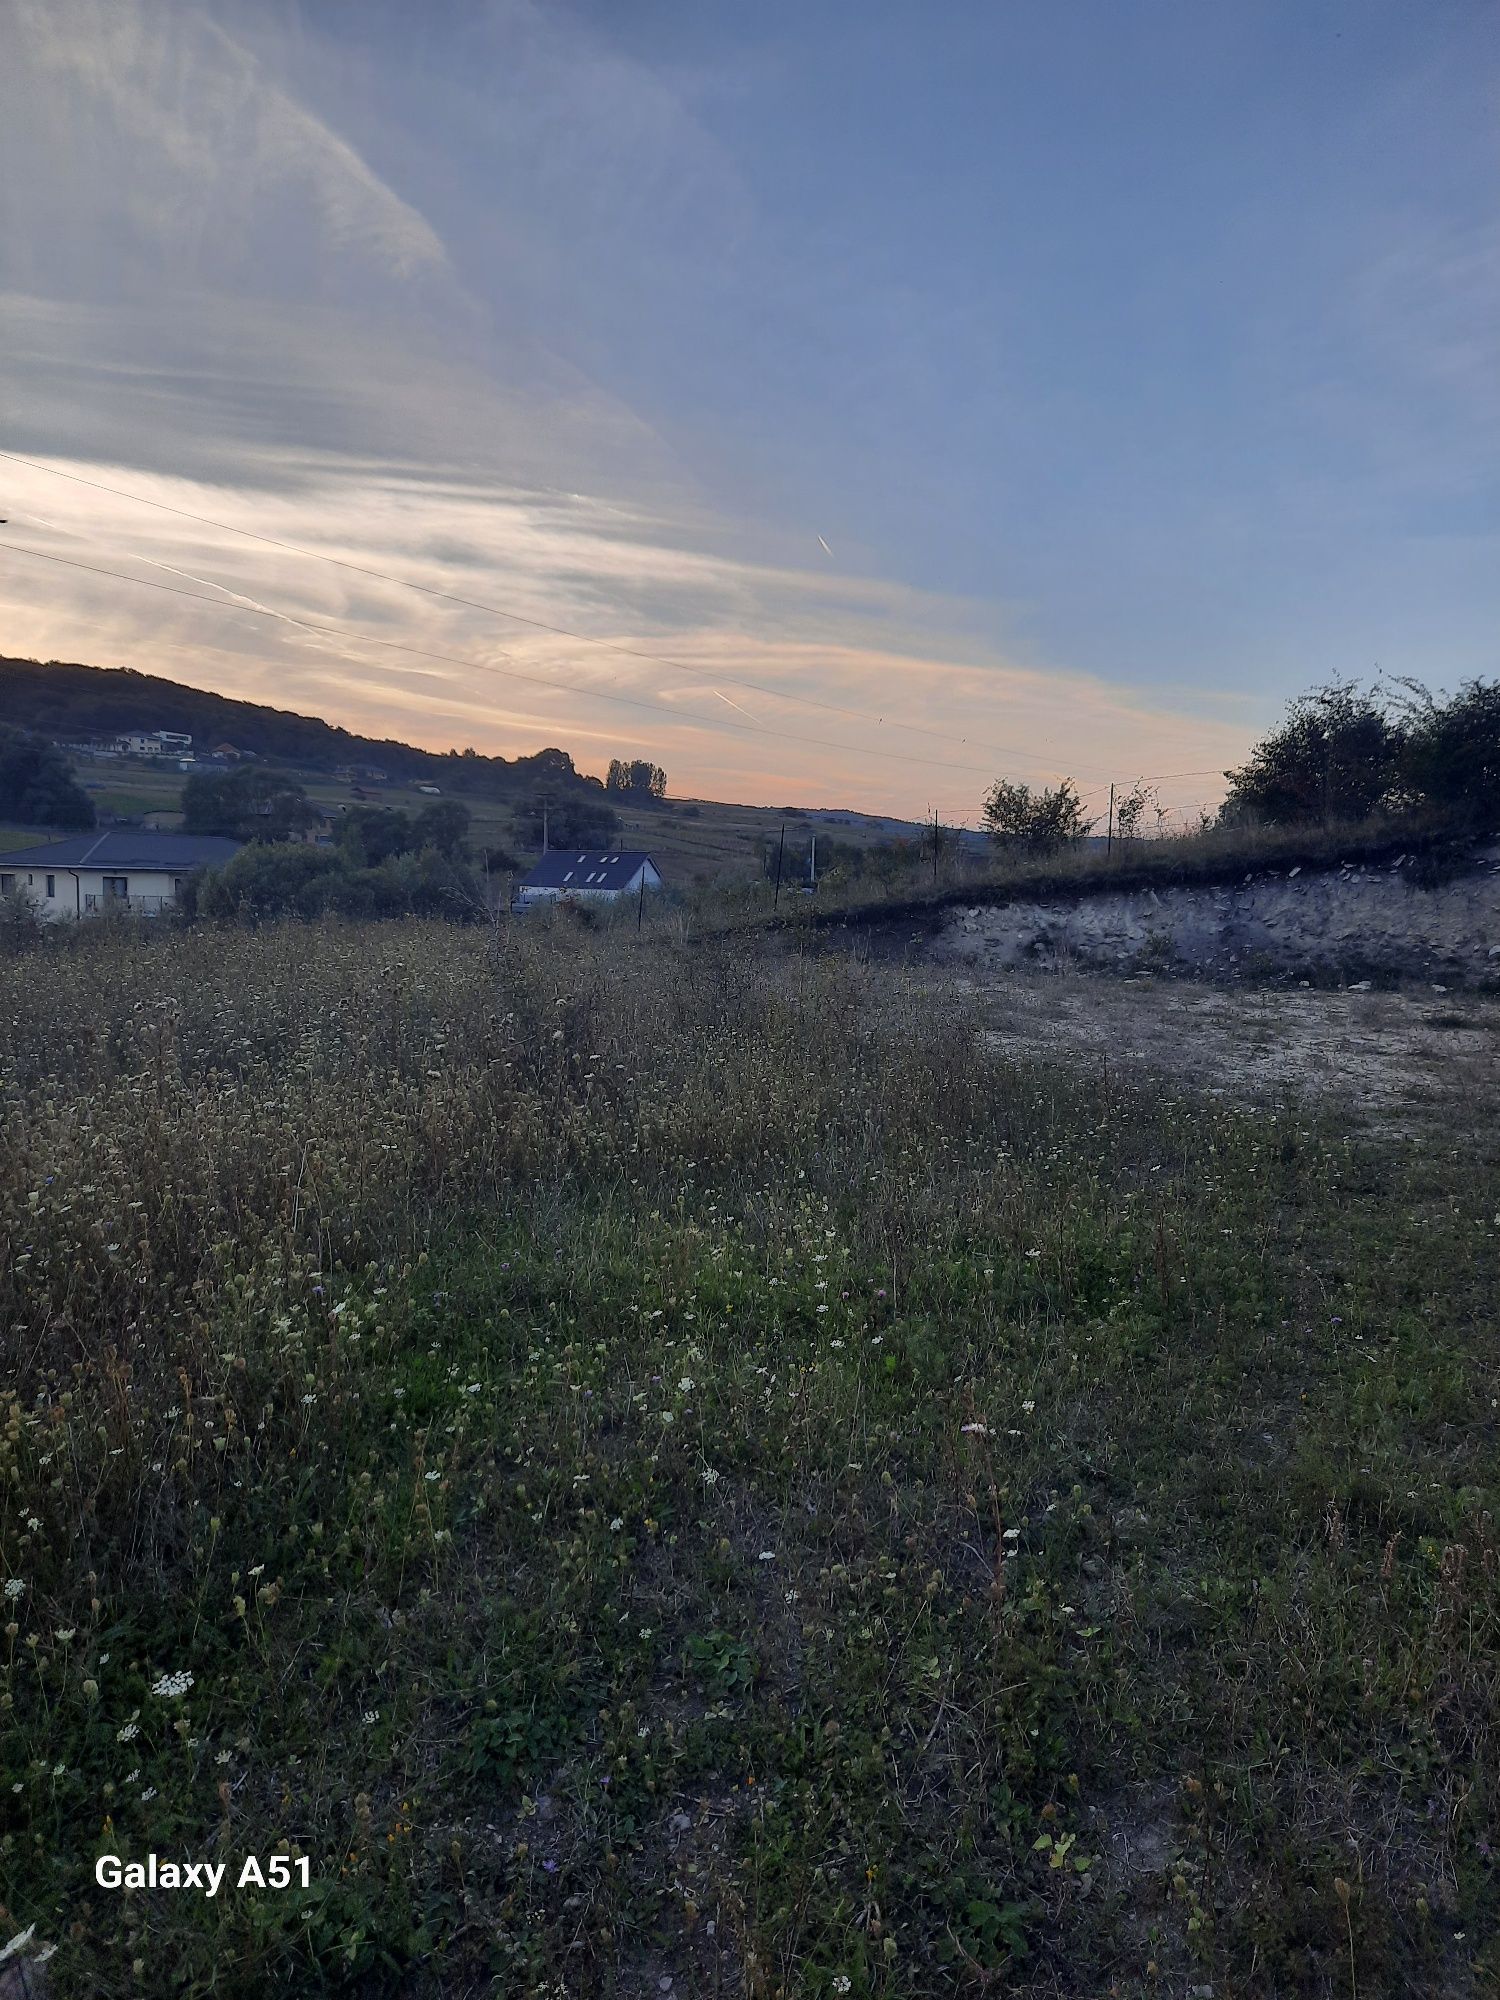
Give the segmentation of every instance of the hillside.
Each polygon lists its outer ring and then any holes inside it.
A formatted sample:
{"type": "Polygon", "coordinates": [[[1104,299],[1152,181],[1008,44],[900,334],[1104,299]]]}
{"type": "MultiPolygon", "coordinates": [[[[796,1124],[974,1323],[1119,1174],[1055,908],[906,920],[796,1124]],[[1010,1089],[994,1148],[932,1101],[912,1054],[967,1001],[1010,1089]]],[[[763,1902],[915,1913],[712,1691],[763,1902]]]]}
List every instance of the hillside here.
{"type": "Polygon", "coordinates": [[[111,738],[125,733],[161,730],[186,732],[204,749],[228,742],[241,752],[314,772],[334,772],[341,766],[368,763],[400,778],[445,782],[457,792],[518,796],[539,784],[599,786],[575,771],[568,753],[551,748],[512,760],[464,751],[430,752],[399,741],[365,736],[314,717],[192,688],[169,679],[125,669],[104,669],[79,663],[0,657],[0,713],[13,724],[68,743],[111,738]]]}
{"type": "MultiPolygon", "coordinates": [[[[436,784],[469,807],[475,843],[526,856],[535,850],[516,823],[515,808],[535,798],[604,800],[601,781],[577,770],[566,750],[550,748],[515,760],[463,751],[431,752],[399,741],[365,736],[315,717],[188,687],[164,677],[74,663],[0,657],[0,714],[9,722],[68,745],[104,742],[129,732],[183,731],[206,751],[224,743],[295,775],[318,805],[334,814],[363,797],[393,806],[420,809],[417,784],[436,784]],[[385,773],[384,783],[339,775],[364,765],[385,773]]],[[[913,823],[850,812],[755,806],[690,799],[647,801],[613,793],[608,800],[620,817],[619,844],[650,850],[674,886],[748,875],[760,865],[758,843],[777,839],[782,829],[805,850],[809,836],[854,847],[919,836],[913,823]]],[[[184,774],[163,762],[96,754],[80,760],[79,776],[102,817],[175,824],[184,774]]],[[[0,826],[0,848],[39,834],[31,827],[0,826]]]]}

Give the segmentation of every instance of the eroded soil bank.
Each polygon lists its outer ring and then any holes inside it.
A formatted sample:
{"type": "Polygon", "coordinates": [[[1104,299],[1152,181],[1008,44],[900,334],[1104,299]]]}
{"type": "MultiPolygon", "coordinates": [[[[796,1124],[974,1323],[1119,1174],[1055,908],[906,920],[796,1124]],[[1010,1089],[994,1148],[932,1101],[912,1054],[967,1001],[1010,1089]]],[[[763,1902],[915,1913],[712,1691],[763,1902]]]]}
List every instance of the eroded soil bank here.
{"type": "Polygon", "coordinates": [[[1416,981],[1451,988],[1500,988],[1500,843],[1487,848],[1462,872],[1435,882],[1406,855],[1384,865],[1351,864],[1328,871],[1259,872],[1234,885],[1143,888],[992,905],[955,906],[944,920],[937,947],[939,957],[981,969],[1069,965],[1119,972],[1175,972],[1199,978],[1341,985],[1416,981]]]}

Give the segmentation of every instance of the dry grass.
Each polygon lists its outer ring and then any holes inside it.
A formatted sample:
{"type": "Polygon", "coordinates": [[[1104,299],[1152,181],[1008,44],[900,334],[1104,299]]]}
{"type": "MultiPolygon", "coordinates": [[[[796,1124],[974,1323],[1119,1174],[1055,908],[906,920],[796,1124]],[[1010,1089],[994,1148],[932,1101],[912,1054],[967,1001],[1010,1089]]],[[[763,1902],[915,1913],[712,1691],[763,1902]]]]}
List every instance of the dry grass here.
{"type": "Polygon", "coordinates": [[[976,1014],[899,975],[777,952],[528,923],[501,940],[420,924],[148,934],[102,926],[0,965],[0,1313],[8,1385],[0,1430],[0,1561],[10,1589],[0,1742],[0,1890],[11,1925],[53,1942],[62,1992],[624,1994],[832,1994],[1486,1991],[1495,1983],[1498,1371],[1487,1324],[1500,1238],[1494,1159],[1445,1136],[1394,1155],[1349,1143],[1299,1111],[1264,1111],[983,1049],[976,1014]],[[308,1890],[119,1898],[92,1886],[96,1854],[307,1855],[308,1890]]]}

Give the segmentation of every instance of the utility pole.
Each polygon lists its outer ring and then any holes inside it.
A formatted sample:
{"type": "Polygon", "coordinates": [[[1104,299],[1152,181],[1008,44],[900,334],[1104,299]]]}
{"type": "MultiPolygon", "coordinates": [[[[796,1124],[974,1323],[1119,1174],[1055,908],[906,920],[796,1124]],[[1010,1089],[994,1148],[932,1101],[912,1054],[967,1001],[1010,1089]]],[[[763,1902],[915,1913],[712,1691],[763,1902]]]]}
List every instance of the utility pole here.
{"type": "Polygon", "coordinates": [[[645,865],[643,862],[640,873],[640,888],[638,906],[638,916],[637,929],[639,934],[642,927],[646,886],[646,876],[645,865]]]}
{"type": "Polygon", "coordinates": [[[933,848],[933,879],[935,886],[938,879],[939,845],[939,824],[937,811],[934,807],[932,826],[933,848]]]}
{"type": "Polygon", "coordinates": [[[1109,809],[1107,827],[1107,859],[1112,856],[1114,825],[1115,784],[1111,781],[1109,796],[1109,809]]]}
{"type": "Polygon", "coordinates": [[[810,874],[809,878],[811,889],[816,890],[816,833],[811,834],[810,863],[810,874]]]}
{"type": "Polygon", "coordinates": [[[542,804],[543,830],[543,854],[549,852],[548,801],[544,798],[542,804]]]}
{"type": "Polygon", "coordinates": [[[773,902],[773,911],[779,904],[779,897],[782,877],[785,843],[785,825],[783,821],[781,828],[778,849],[773,902]]]}

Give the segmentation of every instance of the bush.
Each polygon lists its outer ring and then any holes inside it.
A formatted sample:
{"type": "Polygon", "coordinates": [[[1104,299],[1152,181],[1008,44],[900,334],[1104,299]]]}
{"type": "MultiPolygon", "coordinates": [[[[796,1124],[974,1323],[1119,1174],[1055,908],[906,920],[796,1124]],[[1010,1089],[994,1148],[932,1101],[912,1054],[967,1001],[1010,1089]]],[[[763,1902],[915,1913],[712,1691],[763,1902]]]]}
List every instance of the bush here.
{"type": "Polygon", "coordinates": [[[998,780],[982,804],[982,813],[988,833],[999,843],[1026,847],[1038,852],[1048,852],[1086,835],[1093,821],[1085,817],[1073,780],[1066,779],[1056,788],[1033,792],[1027,784],[998,780]]]}
{"type": "Polygon", "coordinates": [[[1403,760],[1406,788],[1413,799],[1442,818],[1460,822],[1500,820],[1500,683],[1474,680],[1465,683],[1446,703],[1438,704],[1426,690],[1406,683],[1408,701],[1403,760]]]}
{"type": "Polygon", "coordinates": [[[1398,778],[1402,733],[1374,696],[1348,684],[1334,683],[1298,697],[1290,704],[1284,722],[1254,747],[1244,767],[1227,773],[1231,786],[1222,815],[1226,822],[1245,821],[1273,824],[1367,818],[1387,801],[1398,778]]]}
{"type": "Polygon", "coordinates": [[[206,917],[220,922],[246,918],[256,921],[287,915],[311,917],[327,914],[366,918],[424,915],[471,921],[482,913],[485,899],[468,869],[433,850],[388,857],[376,866],[362,866],[343,851],[272,842],[245,848],[221,870],[205,876],[197,895],[197,909],[206,917]]]}

